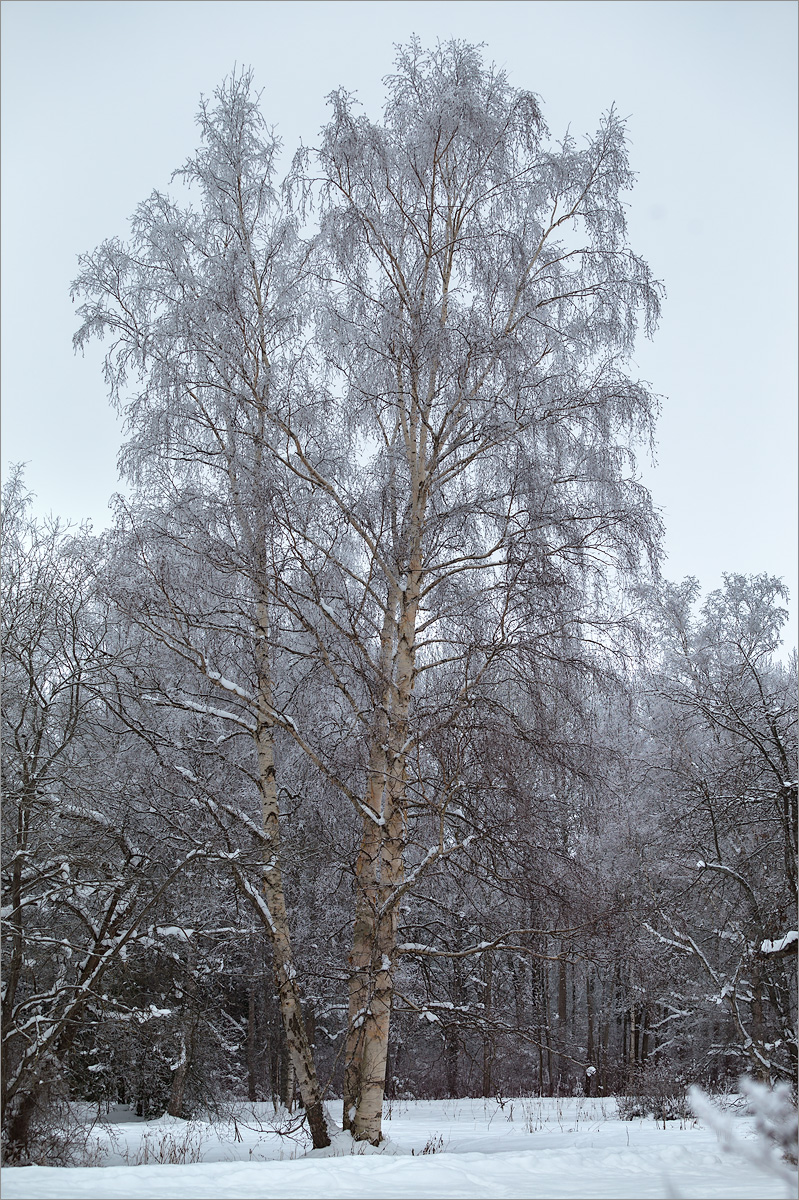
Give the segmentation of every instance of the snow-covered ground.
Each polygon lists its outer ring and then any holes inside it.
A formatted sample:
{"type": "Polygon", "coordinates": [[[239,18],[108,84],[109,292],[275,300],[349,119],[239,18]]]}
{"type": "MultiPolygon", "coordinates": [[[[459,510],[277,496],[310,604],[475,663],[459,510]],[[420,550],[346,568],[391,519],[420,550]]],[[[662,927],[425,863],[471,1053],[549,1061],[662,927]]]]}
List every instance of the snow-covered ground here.
{"type": "MultiPolygon", "coordinates": [[[[396,1101],[386,1107],[385,1146],[354,1154],[351,1140],[339,1134],[331,1151],[311,1152],[301,1132],[274,1133],[271,1105],[240,1105],[233,1119],[211,1123],[164,1118],[144,1123],[118,1108],[104,1125],[95,1127],[87,1146],[97,1166],[5,1168],[2,1180],[3,1200],[52,1200],[56,1198],[140,1200],[255,1198],[330,1200],[362,1198],[487,1198],[541,1198],[631,1200],[668,1197],[690,1200],[781,1200],[792,1193],[788,1184],[719,1147],[715,1134],[694,1120],[657,1123],[651,1119],[619,1121],[614,1100],[524,1098],[511,1100],[396,1101]]],[[[734,1117],[742,1139],[753,1137],[750,1118],[734,1117]]]]}

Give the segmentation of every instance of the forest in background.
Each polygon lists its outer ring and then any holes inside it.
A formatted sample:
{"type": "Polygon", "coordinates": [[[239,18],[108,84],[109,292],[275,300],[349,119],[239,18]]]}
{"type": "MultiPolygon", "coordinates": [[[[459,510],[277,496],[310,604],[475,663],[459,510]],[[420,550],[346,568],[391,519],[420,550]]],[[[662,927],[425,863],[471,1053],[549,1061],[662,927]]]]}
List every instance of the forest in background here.
{"type": "Polygon", "coordinates": [[[796,1079],[796,664],[776,657],[788,594],[779,579],[731,574],[702,604],[697,582],[661,579],[658,516],[635,474],[635,454],[653,439],[657,398],[628,372],[636,334],[654,332],[662,289],[627,244],[622,195],[632,184],[622,121],[611,111],[588,141],[551,144],[536,101],[459,42],[424,51],[415,41],[400,50],[382,123],[371,123],[341,90],[317,151],[299,150],[284,184],[274,181],[278,141],[260,112],[250,73],[234,74],[200,110],[201,147],[176,174],[174,196],[155,192],[138,207],[129,233],[82,257],[75,290],[81,324],[76,343],[105,338],[108,390],[128,422],[120,464],[131,491],[102,535],[33,517],[21,470],[9,474],[3,501],[3,1122],[7,1158],[26,1161],[64,1098],[135,1104],[142,1115],[185,1115],[236,1097],[303,1105],[316,1146],[329,1141],[328,1099],[341,1098],[343,1124],[358,1140],[379,1143],[384,1098],[527,1094],[625,1094],[644,1111],[680,1103],[689,1082],[724,1088],[743,1072],[769,1082],[796,1079]]]}

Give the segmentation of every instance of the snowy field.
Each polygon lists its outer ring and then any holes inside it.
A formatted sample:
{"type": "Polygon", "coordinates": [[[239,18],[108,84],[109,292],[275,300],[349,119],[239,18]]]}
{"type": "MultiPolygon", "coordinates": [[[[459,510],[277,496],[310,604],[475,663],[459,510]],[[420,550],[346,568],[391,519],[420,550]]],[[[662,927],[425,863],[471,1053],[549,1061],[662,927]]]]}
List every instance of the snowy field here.
{"type": "MultiPolygon", "coordinates": [[[[68,1168],[34,1167],[4,1169],[2,1181],[3,1200],[48,1200],[52,1198],[142,1200],[253,1198],[260,1200],[353,1200],[357,1198],[464,1198],[540,1198],[632,1200],[667,1197],[689,1200],[782,1200],[793,1193],[789,1185],[719,1146],[716,1135],[696,1121],[669,1121],[665,1127],[651,1119],[619,1121],[614,1100],[524,1098],[511,1100],[396,1101],[386,1105],[385,1146],[356,1154],[347,1136],[338,1135],[330,1151],[311,1152],[301,1133],[287,1125],[282,1135],[275,1132],[271,1105],[241,1105],[224,1121],[137,1120],[120,1106],[95,1127],[85,1146],[95,1166],[68,1168]]],[[[753,1134],[750,1118],[735,1116],[741,1139],[750,1141],[753,1134]]]]}

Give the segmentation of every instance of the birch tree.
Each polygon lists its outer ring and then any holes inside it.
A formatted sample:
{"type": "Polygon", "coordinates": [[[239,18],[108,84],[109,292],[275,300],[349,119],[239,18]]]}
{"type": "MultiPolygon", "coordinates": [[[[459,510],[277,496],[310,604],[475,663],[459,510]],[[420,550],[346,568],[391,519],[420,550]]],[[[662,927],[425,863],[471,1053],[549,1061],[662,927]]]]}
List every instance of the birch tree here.
{"type": "MultiPolygon", "coordinates": [[[[631,447],[638,436],[649,436],[655,405],[647,389],[628,375],[625,364],[639,323],[650,333],[658,314],[658,287],[627,244],[621,194],[631,183],[622,122],[612,110],[583,149],[570,137],[551,147],[535,96],[511,88],[502,72],[483,66],[478,49],[452,41],[427,54],[416,40],[399,51],[382,124],[357,114],[355,98],[341,90],[331,97],[333,113],[315,158],[300,156],[295,175],[320,206],[316,269],[324,288],[318,336],[325,346],[329,408],[354,442],[344,473],[326,475],[311,462],[301,437],[289,438],[287,465],[335,505],[355,547],[348,569],[374,711],[361,721],[368,750],[352,948],[344,1122],[357,1139],[379,1142],[400,899],[410,884],[405,861],[410,780],[423,742],[424,720],[448,687],[451,712],[466,709],[507,649],[541,676],[546,658],[578,661],[591,641],[598,657],[624,647],[623,582],[655,551],[657,524],[646,492],[635,479],[631,447]]],[[[445,786],[436,795],[443,833],[425,863],[456,849],[457,821],[445,786]]]]}
{"type": "Polygon", "coordinates": [[[218,593],[215,612],[202,614],[211,624],[245,632],[251,668],[233,664],[230,678],[204,646],[206,631],[198,607],[170,586],[168,561],[158,550],[154,567],[141,537],[140,564],[149,577],[151,604],[143,609],[142,625],[217,691],[219,701],[207,706],[250,734],[265,837],[262,887],[253,889],[243,873],[238,878],[272,944],[278,991],[288,1044],[316,1146],[329,1145],[321,1096],[301,1008],[282,880],[279,803],[275,756],[270,594],[275,571],[275,512],[287,500],[269,448],[276,422],[286,420],[294,399],[292,381],[307,300],[303,286],[303,254],[291,215],[282,209],[273,187],[274,161],[280,145],[260,115],[248,73],[230,78],[198,114],[202,146],[175,175],[180,183],[200,194],[197,208],[156,191],[136,210],[129,244],[111,240],[83,258],[74,293],[84,298],[76,347],[92,336],[111,338],[105,371],[115,403],[124,408],[132,434],[123,453],[123,466],[151,512],[169,508],[174,514],[157,529],[161,543],[170,538],[185,562],[200,553],[227,583],[218,593]],[[184,524],[178,528],[173,515],[179,510],[184,524]]]}
{"type": "MultiPolygon", "coordinates": [[[[75,290],[85,298],[78,344],[96,332],[114,338],[105,366],[114,398],[126,407],[132,434],[122,461],[153,505],[204,513],[189,541],[224,570],[254,650],[255,668],[225,673],[201,644],[205,615],[171,604],[168,571],[151,575],[161,599],[150,609],[149,628],[224,698],[227,718],[251,728],[271,852],[265,862],[264,907],[278,929],[288,1032],[298,1012],[278,864],[274,732],[282,729],[351,805],[362,830],[357,858],[343,1121],[356,1138],[379,1143],[400,903],[430,866],[464,854],[470,834],[460,787],[427,750],[431,733],[512,701],[511,677],[524,680],[540,717],[559,688],[556,666],[599,673],[631,654],[634,630],[624,583],[656,558],[658,527],[646,492],[635,478],[633,446],[650,435],[656,403],[626,367],[637,329],[653,330],[659,289],[627,244],[621,194],[631,183],[622,124],[612,110],[581,149],[571,137],[551,146],[537,100],[482,63],[478,49],[452,42],[426,54],[416,41],[400,49],[382,123],[356,115],[353,97],[338,91],[317,153],[297,156],[289,194],[312,205],[319,229],[305,246],[297,239],[295,217],[278,207],[271,183],[276,144],[257,112],[248,77],[230,81],[199,115],[204,147],[178,175],[202,191],[199,211],[155,193],[136,213],[130,246],[111,241],[84,259],[75,290]],[[292,684],[276,700],[275,647],[280,645],[292,684]],[[307,721],[302,728],[288,708],[303,693],[307,721]],[[315,706],[308,699],[323,676],[325,700],[315,706]],[[418,840],[433,817],[433,844],[418,840]]],[[[319,1102],[303,1033],[293,1032],[310,1111],[319,1102]]]]}

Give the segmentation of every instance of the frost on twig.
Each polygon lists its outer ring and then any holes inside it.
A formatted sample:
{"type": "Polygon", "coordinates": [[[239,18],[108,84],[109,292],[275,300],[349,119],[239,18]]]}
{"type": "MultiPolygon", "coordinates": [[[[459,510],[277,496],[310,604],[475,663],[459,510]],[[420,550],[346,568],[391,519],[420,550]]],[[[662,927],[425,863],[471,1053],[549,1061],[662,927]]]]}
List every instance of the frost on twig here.
{"type": "Polygon", "coordinates": [[[795,1195],[797,1183],[797,1110],[793,1103],[789,1086],[784,1082],[772,1088],[744,1075],[738,1084],[747,1102],[748,1111],[754,1120],[754,1138],[743,1136],[737,1120],[719,1108],[701,1088],[694,1086],[690,1088],[688,1096],[691,1107],[696,1115],[716,1133],[722,1148],[737,1154],[765,1173],[783,1180],[792,1190],[785,1195],[795,1195]]]}

